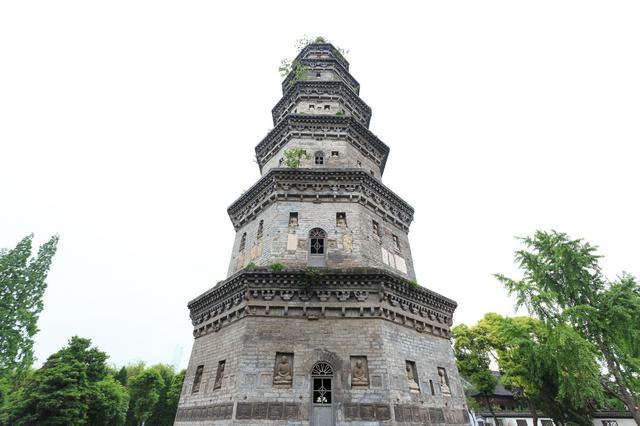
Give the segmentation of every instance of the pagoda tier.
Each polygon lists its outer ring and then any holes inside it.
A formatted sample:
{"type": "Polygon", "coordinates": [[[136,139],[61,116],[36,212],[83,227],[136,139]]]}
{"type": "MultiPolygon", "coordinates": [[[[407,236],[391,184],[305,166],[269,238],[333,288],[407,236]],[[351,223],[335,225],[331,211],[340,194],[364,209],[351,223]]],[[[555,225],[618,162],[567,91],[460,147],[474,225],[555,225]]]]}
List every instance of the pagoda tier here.
{"type": "Polygon", "coordinates": [[[368,128],[371,116],[371,108],[346,84],[342,81],[322,81],[305,80],[294,83],[272,110],[273,122],[275,126],[289,114],[340,116],[347,116],[352,117],[368,128]]]}
{"type": "MultiPolygon", "coordinates": [[[[292,145],[306,149],[310,154],[319,151],[326,151],[328,155],[326,167],[362,168],[366,170],[374,170],[374,175],[379,176],[383,174],[389,152],[389,148],[368,129],[352,117],[329,115],[289,115],[278,124],[255,148],[257,162],[263,174],[273,168],[282,167],[281,160],[287,147],[292,145]],[[331,152],[339,154],[342,150],[344,156],[331,157],[331,152]]],[[[314,160],[308,167],[324,167],[326,164],[316,165],[314,160]]]]}

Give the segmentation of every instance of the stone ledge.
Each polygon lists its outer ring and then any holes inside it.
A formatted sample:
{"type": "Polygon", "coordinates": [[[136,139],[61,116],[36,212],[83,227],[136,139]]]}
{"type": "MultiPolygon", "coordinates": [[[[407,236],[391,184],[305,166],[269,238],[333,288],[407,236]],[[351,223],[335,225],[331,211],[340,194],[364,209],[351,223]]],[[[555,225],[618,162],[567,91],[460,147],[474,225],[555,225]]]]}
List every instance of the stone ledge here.
{"type": "Polygon", "coordinates": [[[373,268],[360,268],[340,270],[316,270],[312,273],[304,270],[269,271],[266,267],[254,270],[243,270],[189,303],[190,315],[194,327],[194,337],[200,337],[247,316],[265,316],[314,319],[329,318],[376,318],[390,321],[423,332],[446,338],[450,336],[450,327],[456,306],[455,302],[425,288],[411,286],[408,281],[387,271],[373,268]]]}
{"type": "Polygon", "coordinates": [[[360,169],[321,169],[299,168],[295,169],[278,168],[272,169],[230,206],[227,211],[236,231],[270,205],[278,201],[327,202],[331,203],[342,202],[358,203],[376,213],[389,222],[408,232],[413,219],[414,209],[400,197],[368,173],[360,169]]]}

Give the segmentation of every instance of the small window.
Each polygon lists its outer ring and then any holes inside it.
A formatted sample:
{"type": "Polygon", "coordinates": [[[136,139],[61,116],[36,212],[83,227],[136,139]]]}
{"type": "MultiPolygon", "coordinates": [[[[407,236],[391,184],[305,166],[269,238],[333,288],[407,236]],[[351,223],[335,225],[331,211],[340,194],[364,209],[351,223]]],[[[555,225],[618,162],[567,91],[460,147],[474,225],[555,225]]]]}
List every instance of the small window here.
{"type": "Polygon", "coordinates": [[[262,238],[263,234],[263,230],[264,220],[260,220],[258,227],[257,233],[256,235],[256,239],[258,239],[262,238]]]}
{"type": "Polygon", "coordinates": [[[541,422],[542,426],[554,426],[554,424],[552,420],[548,420],[549,419],[545,420],[541,420],[541,422]]]}
{"type": "Polygon", "coordinates": [[[336,226],[343,227],[347,227],[346,214],[345,212],[339,212],[337,213],[336,214],[336,226]]]}
{"type": "Polygon", "coordinates": [[[362,167],[362,165],[361,161],[357,161],[357,167],[360,167],[358,168],[362,167]]]}
{"type": "Polygon", "coordinates": [[[289,224],[288,222],[289,227],[293,227],[298,226],[298,213],[296,212],[290,212],[289,217],[289,224]]]}
{"type": "Polygon", "coordinates": [[[282,156],[279,160],[279,166],[283,166],[282,165],[284,161],[284,159],[282,156]]]}
{"type": "Polygon", "coordinates": [[[321,72],[316,72],[316,77],[319,78],[321,77],[321,72]]]}
{"type": "Polygon", "coordinates": [[[219,361],[217,370],[216,374],[216,378],[215,380],[213,389],[220,389],[222,386],[222,381],[224,376],[225,364],[225,360],[221,360],[223,361],[219,361]]]}
{"type": "Polygon", "coordinates": [[[331,156],[333,157],[337,157],[339,156],[339,152],[337,151],[331,151],[331,156]]]}
{"type": "Polygon", "coordinates": [[[309,110],[313,110],[315,109],[315,105],[313,104],[309,104],[309,110]]]}
{"type": "Polygon", "coordinates": [[[192,389],[192,393],[196,393],[199,392],[204,367],[203,365],[199,365],[196,370],[195,376],[192,389]]]}
{"type": "Polygon", "coordinates": [[[435,391],[434,387],[433,382],[432,380],[429,380],[430,389],[431,393],[431,395],[435,395],[435,391]]]}
{"type": "Polygon", "coordinates": [[[392,235],[393,247],[396,251],[400,252],[400,244],[398,236],[394,235],[392,235]]]}
{"type": "Polygon", "coordinates": [[[245,249],[246,243],[246,232],[242,235],[239,248],[239,251],[243,251],[245,249]]]}
{"type": "Polygon", "coordinates": [[[323,165],[324,163],[324,153],[321,151],[319,151],[315,153],[315,164],[318,165],[323,165]]]}
{"type": "Polygon", "coordinates": [[[516,422],[517,426],[527,426],[527,421],[523,419],[516,419],[516,422]]]}
{"type": "Polygon", "coordinates": [[[375,177],[375,174],[373,170],[370,170],[370,175],[374,177],[375,177]]]}
{"type": "Polygon", "coordinates": [[[326,104],[325,106],[324,104],[324,110],[330,110],[330,105],[326,104]]]}

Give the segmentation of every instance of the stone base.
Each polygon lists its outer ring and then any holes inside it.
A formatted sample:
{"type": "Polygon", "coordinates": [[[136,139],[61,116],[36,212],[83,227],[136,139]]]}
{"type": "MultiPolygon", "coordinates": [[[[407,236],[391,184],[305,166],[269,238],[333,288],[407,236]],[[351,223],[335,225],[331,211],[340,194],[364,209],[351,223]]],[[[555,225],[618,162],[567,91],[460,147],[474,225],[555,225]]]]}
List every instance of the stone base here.
{"type": "Polygon", "coordinates": [[[255,272],[232,278],[213,293],[208,292],[190,304],[195,318],[195,339],[176,418],[176,425],[310,425],[317,412],[313,403],[316,366],[320,363],[331,368],[323,383],[331,391],[327,398],[331,403],[324,406],[333,425],[378,425],[440,424],[459,425],[468,423],[464,394],[448,337],[449,321],[438,321],[438,317],[450,320],[452,311],[442,309],[449,300],[443,298],[440,305],[429,303],[427,295],[437,301],[439,296],[422,289],[406,288],[385,273],[376,270],[358,274],[331,272],[314,276],[313,282],[301,281],[295,274],[255,272]],[[291,369],[292,385],[274,384],[274,376],[284,358],[291,369]],[[356,365],[360,376],[364,367],[369,386],[353,385],[351,379],[356,365]],[[441,395],[439,369],[445,370],[451,396],[441,395]],[[225,366],[221,389],[214,389],[218,367],[222,362],[225,366]],[[198,366],[203,366],[197,391],[193,392],[198,366]],[[418,381],[419,391],[411,389],[411,383],[418,381]]]}

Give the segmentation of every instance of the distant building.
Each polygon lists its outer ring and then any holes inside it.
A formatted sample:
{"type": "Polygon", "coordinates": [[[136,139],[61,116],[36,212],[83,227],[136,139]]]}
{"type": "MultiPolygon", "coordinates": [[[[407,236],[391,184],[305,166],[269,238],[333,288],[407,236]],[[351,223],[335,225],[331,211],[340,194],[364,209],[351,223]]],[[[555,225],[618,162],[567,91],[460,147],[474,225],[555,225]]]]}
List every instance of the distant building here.
{"type": "MultiPolygon", "coordinates": [[[[472,422],[479,426],[533,426],[533,419],[527,406],[522,404],[511,392],[504,388],[500,382],[500,372],[493,372],[498,381],[493,394],[488,396],[476,393],[472,395],[480,407],[486,407],[487,396],[494,407],[497,420],[493,418],[491,412],[485,408],[476,413],[472,417],[472,422]]],[[[630,412],[618,411],[599,411],[594,413],[591,419],[594,426],[637,426],[630,412]]],[[[543,413],[539,413],[539,426],[555,426],[553,421],[550,417],[545,417],[543,413]]],[[[467,382],[463,380],[467,388],[470,386],[467,382]]]]}
{"type": "MultiPolygon", "coordinates": [[[[456,302],[417,285],[408,234],[415,210],[381,182],[389,148],[368,129],[372,109],[359,98],[359,85],[349,72],[349,64],[333,45],[319,41],[303,48],[283,84],[283,97],[272,110],[274,128],[254,149],[262,178],[227,209],[236,232],[227,279],[188,303],[195,339],[177,412],[176,425],[303,425],[322,426],[345,425],[462,425],[470,422],[449,336],[456,302]]],[[[237,95],[251,100],[247,87],[240,87],[237,95]]],[[[232,180],[220,184],[234,185],[232,180]]],[[[378,52],[381,62],[385,53],[378,52]]]]}

